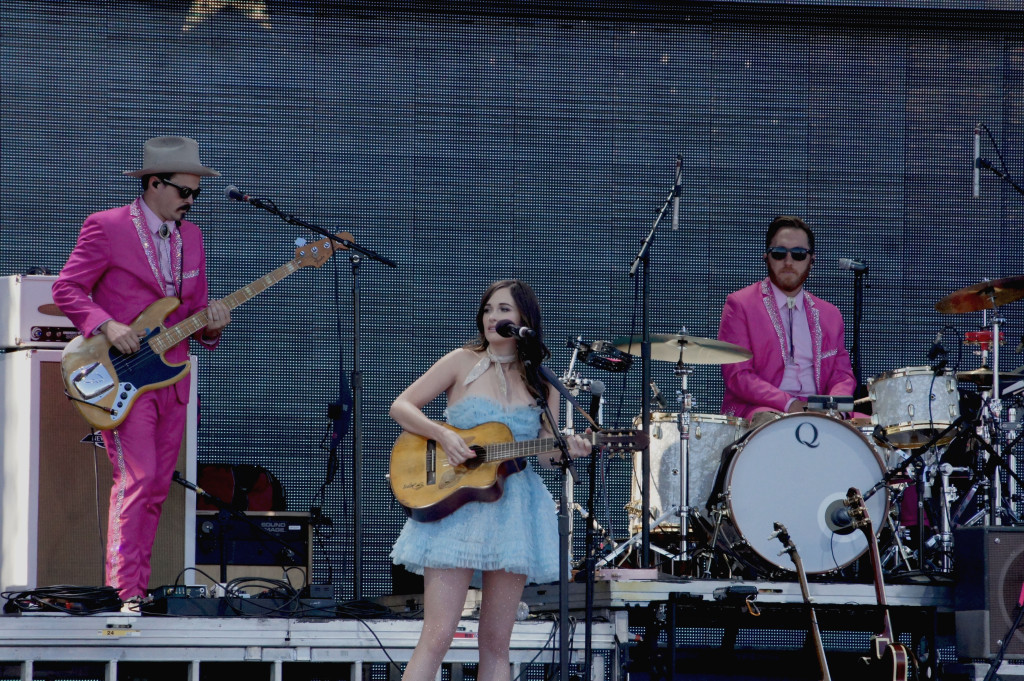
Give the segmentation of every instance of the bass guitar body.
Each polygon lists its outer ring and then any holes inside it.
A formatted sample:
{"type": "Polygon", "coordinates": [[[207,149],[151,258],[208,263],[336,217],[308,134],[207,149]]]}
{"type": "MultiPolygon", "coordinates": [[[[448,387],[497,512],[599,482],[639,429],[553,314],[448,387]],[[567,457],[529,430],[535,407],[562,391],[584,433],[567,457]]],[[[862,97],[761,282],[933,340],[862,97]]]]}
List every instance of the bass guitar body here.
{"type": "Polygon", "coordinates": [[[104,335],[97,335],[87,339],[82,336],[77,337],[63,350],[61,362],[62,377],[72,402],[88,423],[98,430],[115,429],[123,422],[137,398],[144,393],[175,383],[189,372],[190,366],[187,361],[177,364],[166,363],[163,356],[152,349],[152,343],[164,330],[163,320],[180,305],[178,299],[170,297],[158,300],[151,304],[132,322],[131,328],[142,335],[139,351],[130,355],[124,355],[109,343],[104,335]]]}

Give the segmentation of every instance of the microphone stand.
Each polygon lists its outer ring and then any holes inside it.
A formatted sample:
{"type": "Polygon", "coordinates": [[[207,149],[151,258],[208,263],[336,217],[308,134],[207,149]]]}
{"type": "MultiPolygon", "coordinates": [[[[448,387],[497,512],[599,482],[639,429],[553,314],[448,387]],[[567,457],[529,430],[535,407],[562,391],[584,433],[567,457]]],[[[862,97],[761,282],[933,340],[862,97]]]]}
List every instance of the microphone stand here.
{"type": "Polygon", "coordinates": [[[856,391],[864,394],[857,394],[854,398],[861,398],[866,396],[867,392],[862,379],[863,374],[860,351],[860,335],[863,310],[863,290],[865,286],[864,280],[867,270],[862,271],[854,271],[854,300],[853,323],[853,343],[851,349],[852,362],[854,375],[857,384],[856,391]]]}
{"type": "Polygon", "coordinates": [[[1009,174],[1008,172],[999,170],[992,165],[988,160],[980,158],[977,161],[978,168],[980,168],[988,170],[1005,183],[1011,186],[1014,190],[1023,195],[1024,195],[1024,188],[1017,184],[1009,174]]]}
{"type": "MultiPolygon", "coordinates": [[[[649,288],[650,253],[652,243],[659,225],[676,195],[678,181],[677,177],[642,244],[629,269],[629,278],[635,278],[638,268],[643,265],[640,281],[642,293],[641,335],[641,396],[642,430],[645,436],[649,436],[651,407],[648,386],[651,380],[651,346],[649,322],[650,293],[649,288]]],[[[651,470],[649,442],[641,452],[641,535],[640,568],[650,567],[650,486],[651,470]]]]}
{"type": "Polygon", "coordinates": [[[568,445],[558,426],[558,422],[554,418],[547,401],[544,397],[543,384],[544,379],[554,388],[562,388],[560,381],[529,352],[523,350],[523,345],[527,343],[539,346],[539,341],[527,339],[517,342],[520,357],[523,362],[527,379],[538,395],[536,402],[543,411],[561,453],[559,468],[561,473],[560,496],[558,508],[559,559],[559,681],[569,681],[569,610],[568,605],[569,549],[568,542],[571,511],[566,490],[567,478],[571,476],[575,482],[575,473],[568,450],[568,445]]]}
{"type": "Polygon", "coordinates": [[[354,251],[350,256],[352,271],[353,349],[351,382],[353,403],[352,424],[353,458],[352,471],[352,499],[353,503],[352,518],[353,548],[353,600],[362,600],[362,515],[361,508],[362,486],[362,415],[361,411],[362,377],[359,368],[360,290],[358,277],[360,265],[364,257],[392,268],[398,267],[395,262],[350,240],[338,237],[323,228],[280,211],[271,200],[250,197],[247,203],[280,217],[285,223],[309,229],[338,243],[344,248],[354,251]]]}

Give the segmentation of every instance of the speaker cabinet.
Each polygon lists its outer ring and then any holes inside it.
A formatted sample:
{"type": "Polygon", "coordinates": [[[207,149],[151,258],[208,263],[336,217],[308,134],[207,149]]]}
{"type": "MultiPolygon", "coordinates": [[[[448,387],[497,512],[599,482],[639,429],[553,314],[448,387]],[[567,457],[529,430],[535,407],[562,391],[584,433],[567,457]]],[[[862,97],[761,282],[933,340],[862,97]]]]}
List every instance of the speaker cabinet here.
{"type": "MultiPolygon", "coordinates": [[[[5,590],[65,584],[98,586],[104,583],[104,555],[112,468],[105,450],[92,444],[89,427],[64,394],[58,350],[25,349],[0,355],[0,416],[2,420],[3,467],[0,471],[0,550],[0,584],[5,590]]],[[[194,565],[194,534],[194,502],[183,487],[173,484],[163,510],[154,547],[150,588],[172,583],[184,567],[194,565]]],[[[196,382],[193,378],[186,432],[176,468],[194,480],[196,468],[196,382]]]]}
{"type": "MultiPolygon", "coordinates": [[[[960,656],[975,659],[993,658],[998,651],[1015,618],[1019,600],[1024,590],[1024,527],[979,526],[957,529],[954,534],[955,560],[957,572],[957,583],[955,589],[955,614],[957,649],[960,656]]],[[[1024,660],[1024,631],[1017,629],[1006,651],[1005,660],[1024,660]]]]}

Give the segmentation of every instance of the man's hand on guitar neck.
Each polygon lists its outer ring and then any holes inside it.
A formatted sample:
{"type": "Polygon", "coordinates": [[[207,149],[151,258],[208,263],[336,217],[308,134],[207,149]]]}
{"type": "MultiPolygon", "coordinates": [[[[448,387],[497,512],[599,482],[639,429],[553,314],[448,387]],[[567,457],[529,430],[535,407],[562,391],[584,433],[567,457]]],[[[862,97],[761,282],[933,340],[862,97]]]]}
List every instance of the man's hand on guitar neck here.
{"type": "Polygon", "coordinates": [[[138,351],[141,348],[139,340],[141,335],[135,331],[129,326],[111,319],[100,325],[100,330],[110,344],[123,354],[131,354],[138,351]]]}
{"type": "Polygon", "coordinates": [[[222,331],[231,321],[231,317],[230,308],[221,300],[210,300],[207,309],[207,313],[208,323],[203,332],[203,339],[211,341],[215,340],[220,337],[222,331]]]}

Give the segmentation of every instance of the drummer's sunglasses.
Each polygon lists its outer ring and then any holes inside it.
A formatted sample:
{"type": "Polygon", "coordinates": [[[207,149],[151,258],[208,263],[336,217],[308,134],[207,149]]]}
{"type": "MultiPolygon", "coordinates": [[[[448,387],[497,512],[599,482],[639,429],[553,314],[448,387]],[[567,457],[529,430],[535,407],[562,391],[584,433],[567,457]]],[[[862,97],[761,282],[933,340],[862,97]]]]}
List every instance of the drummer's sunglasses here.
{"type": "Polygon", "coordinates": [[[792,256],[793,260],[799,262],[805,260],[811,252],[808,248],[800,247],[788,248],[779,246],[769,248],[766,252],[775,260],[780,261],[784,260],[788,252],[792,256]]]}

